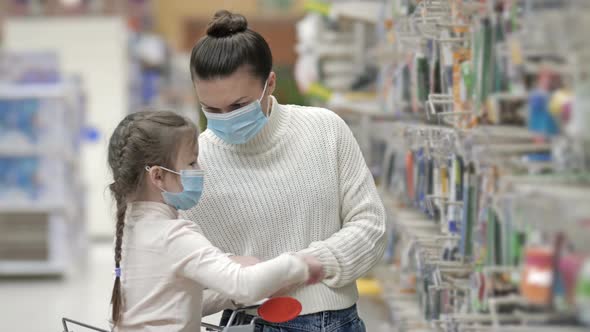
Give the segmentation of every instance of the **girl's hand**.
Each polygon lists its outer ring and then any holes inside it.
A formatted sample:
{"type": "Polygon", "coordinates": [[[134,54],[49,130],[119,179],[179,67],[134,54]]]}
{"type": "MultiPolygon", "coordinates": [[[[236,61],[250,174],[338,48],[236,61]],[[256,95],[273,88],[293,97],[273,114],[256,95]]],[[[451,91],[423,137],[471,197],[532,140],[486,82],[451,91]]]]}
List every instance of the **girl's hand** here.
{"type": "Polygon", "coordinates": [[[308,266],[309,272],[309,278],[306,284],[309,285],[315,284],[321,282],[325,278],[325,274],[323,266],[318,259],[312,256],[305,255],[301,257],[308,266]]]}
{"type": "MultiPolygon", "coordinates": [[[[305,285],[309,285],[316,284],[320,282],[324,279],[325,275],[324,271],[323,266],[316,257],[310,256],[300,255],[296,255],[305,262],[308,267],[309,274],[309,278],[305,283],[305,285]]],[[[295,285],[291,285],[284,287],[272,295],[271,297],[275,297],[284,296],[290,294],[303,285],[301,284],[297,284],[295,285]]]]}
{"type": "Polygon", "coordinates": [[[230,259],[244,267],[256,265],[262,261],[256,257],[252,256],[231,256],[230,259]]]}

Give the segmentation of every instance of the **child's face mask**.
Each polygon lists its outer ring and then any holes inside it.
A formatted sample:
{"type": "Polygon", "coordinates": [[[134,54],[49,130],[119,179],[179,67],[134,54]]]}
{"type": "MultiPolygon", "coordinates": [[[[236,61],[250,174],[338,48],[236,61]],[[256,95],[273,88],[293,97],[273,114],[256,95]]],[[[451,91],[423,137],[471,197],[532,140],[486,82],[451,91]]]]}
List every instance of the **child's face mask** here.
{"type": "MultiPolygon", "coordinates": [[[[178,172],[160,166],[156,166],[166,171],[179,175],[181,178],[181,182],[184,190],[180,192],[169,192],[161,188],[163,198],[166,204],[174,207],[179,210],[188,210],[196,206],[199,201],[202,194],[204,181],[204,171],[191,169],[185,170],[178,172]]],[[[146,171],[150,170],[150,166],[146,166],[146,171]]]]}

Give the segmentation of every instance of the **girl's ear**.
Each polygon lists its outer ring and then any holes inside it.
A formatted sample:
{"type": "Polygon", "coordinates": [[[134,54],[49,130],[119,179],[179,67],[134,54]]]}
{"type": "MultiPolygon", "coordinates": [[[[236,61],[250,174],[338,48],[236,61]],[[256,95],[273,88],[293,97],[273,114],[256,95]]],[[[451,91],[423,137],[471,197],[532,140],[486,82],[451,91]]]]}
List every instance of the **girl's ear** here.
{"type": "Polygon", "coordinates": [[[164,179],[163,181],[164,174],[164,170],[159,167],[155,166],[152,166],[147,169],[149,183],[150,183],[160,189],[162,189],[164,184],[164,179]]]}

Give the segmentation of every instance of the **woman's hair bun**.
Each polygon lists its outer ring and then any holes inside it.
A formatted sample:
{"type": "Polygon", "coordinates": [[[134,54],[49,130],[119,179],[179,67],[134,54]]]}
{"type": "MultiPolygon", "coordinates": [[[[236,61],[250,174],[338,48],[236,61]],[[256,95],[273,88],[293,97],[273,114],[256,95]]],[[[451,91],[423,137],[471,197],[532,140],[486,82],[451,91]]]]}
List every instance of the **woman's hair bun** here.
{"type": "Polygon", "coordinates": [[[221,10],[216,12],[213,19],[209,24],[207,28],[207,35],[211,37],[217,38],[221,38],[228,37],[233,35],[247,30],[248,26],[247,21],[245,17],[239,14],[235,14],[230,12],[226,10],[221,10]]]}

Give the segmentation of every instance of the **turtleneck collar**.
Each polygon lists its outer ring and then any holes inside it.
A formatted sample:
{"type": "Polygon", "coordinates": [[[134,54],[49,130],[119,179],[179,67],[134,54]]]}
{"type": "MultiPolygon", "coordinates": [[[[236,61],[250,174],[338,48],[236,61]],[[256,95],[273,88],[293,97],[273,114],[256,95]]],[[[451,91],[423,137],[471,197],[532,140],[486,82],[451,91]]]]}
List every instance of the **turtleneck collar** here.
{"type": "Polygon", "coordinates": [[[218,137],[209,129],[205,130],[201,136],[202,139],[213,144],[221,147],[225,149],[241,153],[260,153],[268,150],[274,146],[279,140],[283,133],[289,118],[289,113],[285,108],[289,106],[279,105],[274,96],[270,96],[271,109],[267,124],[263,127],[261,131],[249,141],[244,144],[230,144],[218,137]]]}
{"type": "Polygon", "coordinates": [[[126,221],[153,220],[165,220],[178,219],[178,211],[174,208],[166,204],[157,202],[143,201],[133,202],[127,205],[126,216],[126,221]]]}

